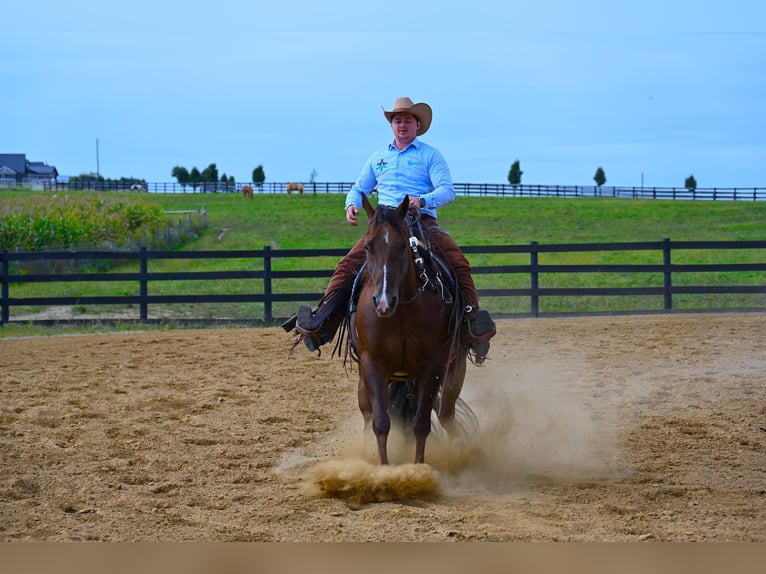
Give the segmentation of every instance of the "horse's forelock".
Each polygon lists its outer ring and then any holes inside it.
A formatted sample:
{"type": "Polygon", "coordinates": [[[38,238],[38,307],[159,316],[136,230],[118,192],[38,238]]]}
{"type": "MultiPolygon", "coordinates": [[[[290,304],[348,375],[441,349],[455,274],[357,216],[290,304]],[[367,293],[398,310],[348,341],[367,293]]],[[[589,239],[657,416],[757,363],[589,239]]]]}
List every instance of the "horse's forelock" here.
{"type": "Polygon", "coordinates": [[[379,205],[375,210],[368,224],[366,232],[366,242],[374,241],[383,230],[385,228],[390,229],[396,236],[401,237],[406,241],[408,234],[407,224],[397,214],[397,209],[379,205]]]}
{"type": "Polygon", "coordinates": [[[397,215],[397,210],[384,206],[378,206],[375,211],[373,221],[373,225],[389,224],[396,227],[397,229],[401,229],[405,228],[405,223],[397,215]]]}

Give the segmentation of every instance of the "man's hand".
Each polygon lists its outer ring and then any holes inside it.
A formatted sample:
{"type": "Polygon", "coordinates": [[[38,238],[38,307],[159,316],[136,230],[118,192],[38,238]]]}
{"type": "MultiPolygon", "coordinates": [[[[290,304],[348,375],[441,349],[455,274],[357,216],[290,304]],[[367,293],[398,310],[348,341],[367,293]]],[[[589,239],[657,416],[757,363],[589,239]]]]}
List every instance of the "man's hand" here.
{"type": "Polygon", "coordinates": [[[409,198],[409,210],[413,210],[416,211],[420,209],[420,198],[411,196],[409,198]]]}
{"type": "Polygon", "coordinates": [[[358,224],[357,217],[359,210],[356,206],[350,205],[346,212],[346,219],[349,224],[353,226],[357,226],[358,224]]]}

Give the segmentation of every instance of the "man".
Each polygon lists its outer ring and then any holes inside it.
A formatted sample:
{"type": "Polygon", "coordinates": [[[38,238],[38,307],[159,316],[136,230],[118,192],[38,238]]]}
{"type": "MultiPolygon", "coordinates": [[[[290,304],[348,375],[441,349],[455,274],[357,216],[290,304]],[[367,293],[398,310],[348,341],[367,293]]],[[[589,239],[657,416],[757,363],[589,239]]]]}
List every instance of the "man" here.
{"type": "MultiPolygon", "coordinates": [[[[413,103],[409,97],[396,98],[391,111],[382,110],[392,128],[394,141],[371,155],[363,166],[361,173],[346,197],[346,221],[353,226],[358,225],[358,216],[363,196],[377,188],[380,204],[396,208],[407,194],[411,208],[420,210],[422,225],[428,229],[437,249],[448,261],[456,273],[458,283],[465,297],[470,343],[476,364],[483,363],[489,350],[489,339],[496,334],[495,324],[486,310],[480,310],[477,291],[471,275],[470,265],[452,238],[436,224],[437,208],[454,202],[455,194],[449,169],[440,151],[417,139],[429,129],[432,119],[432,110],[427,103],[413,103]]],[[[290,330],[293,324],[302,337],[307,348],[312,352],[333,338],[348,306],[348,297],[355,277],[365,261],[363,237],[338,264],[324,295],[313,313],[310,306],[302,305],[295,319],[284,323],[285,330],[290,330]]]]}

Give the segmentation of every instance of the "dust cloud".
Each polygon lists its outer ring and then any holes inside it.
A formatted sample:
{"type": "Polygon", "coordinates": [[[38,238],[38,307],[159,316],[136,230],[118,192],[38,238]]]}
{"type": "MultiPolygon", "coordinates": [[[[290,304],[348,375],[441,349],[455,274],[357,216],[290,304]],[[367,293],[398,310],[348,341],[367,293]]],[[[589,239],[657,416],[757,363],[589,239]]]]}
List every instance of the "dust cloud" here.
{"type": "Polygon", "coordinates": [[[522,372],[488,368],[470,372],[463,393],[469,411],[479,423],[463,436],[449,438],[434,417],[434,427],[426,448],[426,465],[413,465],[414,442],[408,429],[393,429],[389,438],[389,457],[393,465],[382,469],[376,465],[375,441],[370,429],[363,429],[359,412],[340,426],[346,440],[330,461],[318,463],[303,475],[302,492],[308,496],[329,496],[354,499],[360,502],[388,500],[400,498],[431,498],[438,492],[456,494],[481,491],[504,491],[523,488],[525,483],[568,481],[592,481],[616,477],[621,471],[617,420],[609,415],[609,397],[578,393],[578,369],[549,365],[522,372]]]}
{"type": "Polygon", "coordinates": [[[482,455],[460,474],[470,478],[473,484],[479,484],[491,489],[509,482],[576,480],[596,480],[614,476],[619,470],[620,462],[618,426],[609,409],[612,399],[603,395],[582,394],[578,381],[580,368],[543,365],[521,372],[490,370],[477,374],[463,392],[480,422],[478,432],[469,440],[470,450],[482,455]]]}
{"type": "Polygon", "coordinates": [[[340,460],[321,463],[313,467],[304,477],[301,490],[304,495],[315,497],[333,497],[347,499],[358,502],[379,502],[406,499],[430,499],[440,492],[437,475],[428,464],[411,464],[378,466],[362,460],[340,460]]]}

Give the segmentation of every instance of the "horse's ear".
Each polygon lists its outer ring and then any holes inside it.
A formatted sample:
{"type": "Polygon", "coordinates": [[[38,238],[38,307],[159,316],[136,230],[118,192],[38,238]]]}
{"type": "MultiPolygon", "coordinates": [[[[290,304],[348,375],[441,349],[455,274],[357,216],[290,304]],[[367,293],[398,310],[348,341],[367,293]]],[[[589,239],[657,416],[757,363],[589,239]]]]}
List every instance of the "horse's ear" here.
{"type": "Polygon", "coordinates": [[[405,219],[409,208],[409,196],[405,195],[402,201],[397,208],[397,216],[401,219],[405,219]]]}
{"type": "Polygon", "coordinates": [[[369,200],[367,194],[362,194],[362,206],[367,215],[369,219],[372,219],[374,214],[374,209],[369,200]]]}

